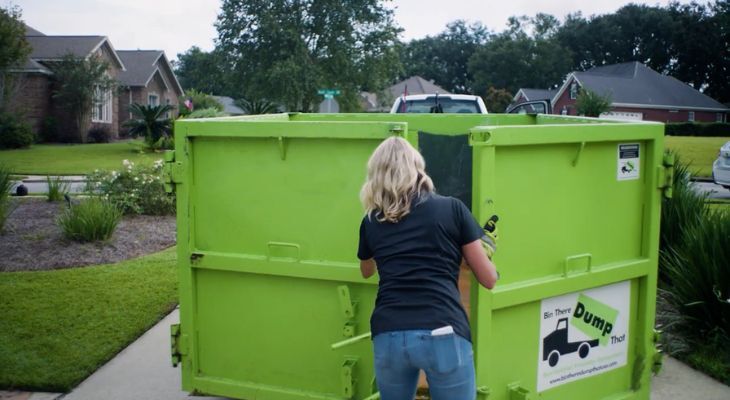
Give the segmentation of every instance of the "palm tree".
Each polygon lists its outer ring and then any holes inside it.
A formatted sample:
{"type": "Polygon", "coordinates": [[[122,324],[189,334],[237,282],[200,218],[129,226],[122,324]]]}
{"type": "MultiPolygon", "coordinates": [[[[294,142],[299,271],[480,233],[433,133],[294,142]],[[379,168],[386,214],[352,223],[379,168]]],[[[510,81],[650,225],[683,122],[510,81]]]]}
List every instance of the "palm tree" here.
{"type": "Polygon", "coordinates": [[[128,133],[134,137],[143,136],[147,144],[150,148],[154,148],[161,138],[169,138],[172,125],[171,119],[167,117],[167,113],[173,109],[170,105],[145,106],[140,104],[135,103],[129,106],[129,110],[135,118],[124,123],[124,126],[128,128],[128,133]]]}
{"type": "Polygon", "coordinates": [[[277,112],[277,105],[274,103],[264,99],[254,100],[249,100],[242,98],[235,101],[234,104],[243,109],[245,113],[250,115],[265,114],[273,113],[277,112]]]}

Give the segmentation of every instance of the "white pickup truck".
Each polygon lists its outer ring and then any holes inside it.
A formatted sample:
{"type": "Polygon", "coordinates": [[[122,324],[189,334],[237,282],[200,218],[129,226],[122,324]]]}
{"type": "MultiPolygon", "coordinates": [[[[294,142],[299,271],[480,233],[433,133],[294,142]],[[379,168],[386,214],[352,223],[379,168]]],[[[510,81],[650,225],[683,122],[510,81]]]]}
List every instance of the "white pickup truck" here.
{"type": "Polygon", "coordinates": [[[415,95],[401,96],[396,99],[391,109],[390,113],[469,113],[488,114],[487,109],[481,97],[471,95],[449,94],[445,95],[435,94],[425,94],[421,95],[415,95]]]}

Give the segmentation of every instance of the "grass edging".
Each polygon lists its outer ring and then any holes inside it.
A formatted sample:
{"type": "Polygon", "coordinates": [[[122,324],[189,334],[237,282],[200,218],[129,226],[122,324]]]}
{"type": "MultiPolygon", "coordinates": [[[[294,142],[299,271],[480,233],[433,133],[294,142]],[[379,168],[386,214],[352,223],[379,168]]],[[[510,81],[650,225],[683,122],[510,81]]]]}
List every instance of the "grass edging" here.
{"type": "Polygon", "coordinates": [[[0,388],[35,390],[55,392],[67,392],[122,350],[172,310],[178,302],[178,289],[175,247],[157,253],[117,263],[53,271],[0,273],[0,307],[4,315],[0,330],[0,388]]]}

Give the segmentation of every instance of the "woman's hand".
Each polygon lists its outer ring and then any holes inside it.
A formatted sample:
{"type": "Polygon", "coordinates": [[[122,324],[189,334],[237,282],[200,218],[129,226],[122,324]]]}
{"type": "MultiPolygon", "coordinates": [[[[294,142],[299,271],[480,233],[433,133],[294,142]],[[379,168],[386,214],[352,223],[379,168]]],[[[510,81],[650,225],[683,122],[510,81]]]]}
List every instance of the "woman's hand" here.
{"type": "Polygon", "coordinates": [[[479,239],[462,246],[462,253],[467,263],[474,274],[478,282],[487,289],[492,289],[495,285],[498,278],[496,268],[486,254],[480,239],[479,239]]]}
{"type": "Polygon", "coordinates": [[[371,259],[364,260],[360,260],[360,268],[362,276],[366,279],[372,276],[376,271],[376,264],[373,258],[369,258],[371,259]]]}

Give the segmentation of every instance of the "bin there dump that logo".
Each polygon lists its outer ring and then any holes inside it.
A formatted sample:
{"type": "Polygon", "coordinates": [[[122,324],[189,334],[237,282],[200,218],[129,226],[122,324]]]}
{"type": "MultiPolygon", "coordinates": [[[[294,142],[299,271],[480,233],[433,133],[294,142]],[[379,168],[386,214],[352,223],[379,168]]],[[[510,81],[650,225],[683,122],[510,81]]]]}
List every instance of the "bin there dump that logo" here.
{"type": "Polygon", "coordinates": [[[538,361],[538,379],[537,386],[539,392],[567,383],[603,373],[626,365],[627,360],[629,317],[631,297],[631,285],[629,281],[618,283],[572,293],[542,300],[540,319],[540,349],[538,361]]]}

